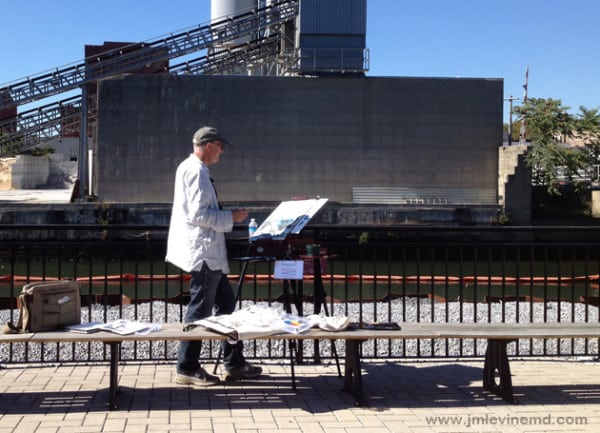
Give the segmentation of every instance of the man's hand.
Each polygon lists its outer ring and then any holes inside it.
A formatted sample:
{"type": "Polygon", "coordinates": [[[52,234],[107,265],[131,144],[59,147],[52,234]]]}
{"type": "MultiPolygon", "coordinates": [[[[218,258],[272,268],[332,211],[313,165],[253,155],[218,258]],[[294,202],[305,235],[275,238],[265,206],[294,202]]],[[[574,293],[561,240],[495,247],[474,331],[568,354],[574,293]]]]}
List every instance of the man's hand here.
{"type": "Polygon", "coordinates": [[[237,209],[232,211],[233,219],[234,223],[239,223],[245,220],[248,216],[249,212],[245,210],[241,210],[237,209]]]}

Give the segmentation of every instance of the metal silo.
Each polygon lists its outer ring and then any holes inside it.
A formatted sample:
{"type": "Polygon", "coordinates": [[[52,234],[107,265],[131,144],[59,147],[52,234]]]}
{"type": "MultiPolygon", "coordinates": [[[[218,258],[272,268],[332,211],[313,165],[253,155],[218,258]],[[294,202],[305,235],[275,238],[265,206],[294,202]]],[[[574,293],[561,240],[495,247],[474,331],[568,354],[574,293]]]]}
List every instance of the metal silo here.
{"type": "MultiPolygon", "coordinates": [[[[217,23],[227,18],[231,18],[257,6],[258,0],[211,0],[211,23],[217,23]]],[[[246,35],[217,45],[223,47],[238,45],[248,42],[252,39],[252,35],[246,35]]]]}

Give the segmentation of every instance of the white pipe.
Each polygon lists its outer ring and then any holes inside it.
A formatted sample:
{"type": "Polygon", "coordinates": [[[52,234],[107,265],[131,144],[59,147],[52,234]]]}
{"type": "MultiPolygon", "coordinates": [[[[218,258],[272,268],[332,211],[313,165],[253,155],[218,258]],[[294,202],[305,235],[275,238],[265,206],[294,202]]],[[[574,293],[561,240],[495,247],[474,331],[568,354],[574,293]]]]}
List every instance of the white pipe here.
{"type": "Polygon", "coordinates": [[[93,150],[89,149],[88,152],[88,196],[93,196],[93,171],[94,163],[93,165],[94,154],[93,150]]]}

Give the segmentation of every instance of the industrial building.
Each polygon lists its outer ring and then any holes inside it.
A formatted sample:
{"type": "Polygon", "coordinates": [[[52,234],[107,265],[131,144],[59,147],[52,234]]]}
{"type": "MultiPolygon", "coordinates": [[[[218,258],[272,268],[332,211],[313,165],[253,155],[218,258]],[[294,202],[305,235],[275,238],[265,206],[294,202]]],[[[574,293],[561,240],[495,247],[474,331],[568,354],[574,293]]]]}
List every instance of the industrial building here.
{"type": "MultiPolygon", "coordinates": [[[[207,124],[218,126],[233,144],[213,171],[222,201],[254,203],[286,200],[295,196],[322,196],[336,203],[456,208],[505,206],[503,187],[506,174],[499,174],[499,148],[502,142],[503,79],[380,77],[368,77],[369,53],[366,43],[367,0],[220,0],[211,2],[211,22],[157,40],[140,43],[107,43],[106,48],[86,47],[86,58],[82,64],[50,76],[34,77],[0,90],[2,110],[78,87],[82,90],[81,98],[69,102],[70,111],[60,106],[59,122],[45,123],[44,132],[68,124],[65,113],[77,112],[80,197],[107,203],[171,203],[174,168],[191,152],[191,136],[198,127],[207,124]]],[[[38,144],[30,137],[25,137],[24,144],[38,144]]],[[[32,136],[41,137],[40,128],[32,136]]],[[[23,127],[16,128],[23,137],[23,127]]]]}

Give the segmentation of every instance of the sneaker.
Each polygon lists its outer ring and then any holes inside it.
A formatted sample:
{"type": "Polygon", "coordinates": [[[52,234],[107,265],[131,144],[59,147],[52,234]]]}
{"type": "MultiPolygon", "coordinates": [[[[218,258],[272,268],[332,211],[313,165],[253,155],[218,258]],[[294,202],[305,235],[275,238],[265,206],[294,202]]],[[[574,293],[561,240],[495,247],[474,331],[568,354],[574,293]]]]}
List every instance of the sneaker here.
{"type": "Polygon", "coordinates": [[[220,382],[219,378],[206,372],[203,368],[201,368],[192,375],[186,373],[178,372],[176,378],[176,383],[183,385],[195,385],[205,387],[216,385],[220,382]]]}
{"type": "Polygon", "coordinates": [[[262,372],[262,368],[251,364],[247,362],[242,366],[230,369],[227,369],[225,373],[225,381],[234,381],[244,379],[253,379],[259,377],[262,372]]]}

